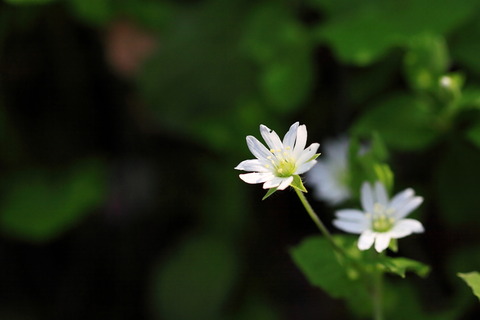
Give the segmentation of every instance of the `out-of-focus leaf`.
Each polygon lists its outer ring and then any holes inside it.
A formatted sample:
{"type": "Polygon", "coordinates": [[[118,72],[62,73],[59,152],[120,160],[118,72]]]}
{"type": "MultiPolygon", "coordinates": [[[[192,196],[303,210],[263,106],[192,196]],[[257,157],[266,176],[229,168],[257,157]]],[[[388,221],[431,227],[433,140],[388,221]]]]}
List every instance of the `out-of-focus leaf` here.
{"type": "Polygon", "coordinates": [[[243,49],[252,59],[258,63],[261,69],[259,80],[259,84],[266,101],[278,112],[289,112],[299,107],[305,100],[311,89],[313,77],[311,55],[312,47],[307,31],[298,21],[287,7],[278,2],[272,2],[267,4],[261,3],[254,9],[247,22],[242,43],[243,49]]]}
{"type": "Polygon", "coordinates": [[[154,288],[152,300],[153,306],[158,312],[158,319],[175,320],[179,319],[192,320],[222,319],[221,313],[223,305],[232,289],[236,274],[236,257],[234,253],[234,248],[230,247],[224,240],[205,236],[198,236],[190,238],[183,242],[166,262],[158,266],[153,279],[154,288]]]}
{"type": "Polygon", "coordinates": [[[88,23],[95,25],[101,25],[107,22],[111,19],[114,13],[114,5],[111,0],[69,0],[68,2],[74,14],[80,18],[88,23]]]}
{"type": "Polygon", "coordinates": [[[0,219],[0,228],[4,234],[24,240],[38,242],[50,240],[66,231],[81,220],[81,218],[87,214],[104,200],[105,192],[105,167],[99,161],[85,161],[76,164],[66,172],[60,175],[41,171],[34,171],[13,176],[4,187],[0,219]]]}
{"type": "Polygon", "coordinates": [[[354,125],[352,130],[355,135],[364,136],[369,136],[374,131],[378,132],[390,148],[404,150],[415,150],[429,146],[434,141],[438,134],[434,127],[435,120],[433,112],[430,110],[430,106],[421,100],[411,96],[402,94],[396,94],[383,100],[364,112],[354,125]]]}
{"type": "Polygon", "coordinates": [[[393,187],[394,177],[393,173],[386,162],[388,155],[387,149],[378,133],[374,132],[371,136],[369,148],[362,148],[357,137],[352,137],[348,154],[348,160],[350,171],[349,185],[354,194],[358,199],[361,185],[366,181],[373,183],[380,181],[384,184],[388,191],[391,192],[393,187]]]}
{"type": "Polygon", "coordinates": [[[332,248],[327,241],[323,238],[315,236],[316,237],[310,237],[304,240],[297,246],[290,251],[291,256],[296,264],[308,279],[310,283],[323,289],[333,297],[346,299],[349,304],[357,313],[366,315],[369,314],[370,302],[368,292],[362,281],[353,279],[347,272],[344,266],[340,264],[332,248]]]}
{"type": "Polygon", "coordinates": [[[458,273],[457,275],[465,281],[472,290],[476,297],[480,299],[480,274],[477,272],[470,272],[468,273],[458,273]]]}
{"type": "Polygon", "coordinates": [[[338,57],[345,62],[361,65],[369,64],[382,56],[391,48],[406,45],[411,38],[425,33],[444,34],[456,27],[473,13],[478,3],[473,0],[465,0],[461,1],[449,0],[440,2],[432,0],[412,0],[407,3],[391,0],[385,1],[373,1],[358,7],[355,11],[346,10],[345,14],[337,14],[318,27],[318,35],[320,39],[327,42],[332,46],[338,57]]]}
{"type": "Polygon", "coordinates": [[[383,265],[388,272],[396,274],[403,278],[405,277],[407,271],[415,272],[418,276],[424,277],[428,274],[430,270],[429,266],[417,261],[406,258],[397,258],[383,257],[381,260],[383,265]]]}
{"type": "Polygon", "coordinates": [[[480,222],[480,216],[472,214],[472,208],[480,208],[480,198],[477,191],[478,183],[480,180],[480,172],[477,167],[480,162],[480,151],[479,149],[467,144],[461,139],[456,139],[450,149],[444,150],[444,154],[434,175],[436,179],[435,183],[439,212],[445,221],[450,225],[462,225],[460,224],[473,225],[480,222]]]}
{"type": "MultiPolygon", "coordinates": [[[[159,40],[161,48],[146,65],[139,79],[139,89],[154,118],[163,130],[182,138],[192,139],[198,143],[224,152],[233,148],[231,141],[237,141],[235,134],[245,128],[238,115],[241,104],[240,100],[249,97],[254,87],[254,80],[251,63],[237,50],[244,18],[241,3],[226,1],[207,1],[188,7],[176,8],[166,25],[159,40]]],[[[257,107],[262,108],[261,104],[257,107]]]]}
{"type": "Polygon", "coordinates": [[[480,19],[478,15],[478,10],[476,10],[476,16],[467,23],[463,25],[455,32],[455,36],[451,39],[450,49],[453,59],[461,65],[460,69],[465,69],[480,74],[480,62],[478,58],[478,52],[480,52],[480,43],[477,41],[480,37],[480,19]]]}
{"type": "Polygon", "coordinates": [[[412,88],[420,91],[427,90],[432,90],[437,88],[439,79],[448,69],[449,65],[449,61],[448,50],[445,41],[443,37],[426,34],[422,34],[412,39],[409,43],[404,61],[406,77],[409,83],[412,88]]]}

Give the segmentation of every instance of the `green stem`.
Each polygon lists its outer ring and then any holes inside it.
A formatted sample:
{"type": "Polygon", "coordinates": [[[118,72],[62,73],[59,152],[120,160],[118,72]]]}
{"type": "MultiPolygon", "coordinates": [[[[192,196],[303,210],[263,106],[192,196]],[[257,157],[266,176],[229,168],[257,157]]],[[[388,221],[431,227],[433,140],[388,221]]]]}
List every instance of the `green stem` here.
{"type": "Polygon", "coordinates": [[[373,301],[373,306],[374,320],[383,320],[383,306],[382,308],[383,302],[383,272],[380,271],[374,275],[374,285],[372,297],[373,301]]]}
{"type": "Polygon", "coordinates": [[[325,237],[336,251],[345,257],[347,257],[347,256],[343,249],[339,246],[337,244],[328,230],[319,218],[313,209],[304,195],[302,191],[298,190],[297,188],[293,188],[297,194],[300,200],[305,208],[307,212],[318,228],[325,237]]]}

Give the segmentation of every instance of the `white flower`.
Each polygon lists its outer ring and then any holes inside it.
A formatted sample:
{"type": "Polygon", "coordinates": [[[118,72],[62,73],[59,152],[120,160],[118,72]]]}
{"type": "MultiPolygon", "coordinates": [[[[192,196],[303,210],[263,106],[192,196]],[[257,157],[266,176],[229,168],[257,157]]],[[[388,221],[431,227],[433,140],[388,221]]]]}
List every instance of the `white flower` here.
{"type": "Polygon", "coordinates": [[[282,141],[276,133],[264,125],[260,125],[260,131],[263,138],[268,146],[269,150],[253,136],[246,136],[248,148],[257,159],[247,160],[241,162],[235,169],[247,171],[252,172],[238,175],[244,182],[252,184],[263,183],[263,189],[278,188],[276,189],[283,190],[291,184],[295,175],[303,174],[312,168],[316,163],[315,157],[319,144],[315,142],[305,149],[307,137],[307,130],[305,125],[301,125],[297,122],[292,125],[282,141]]]}
{"type": "Polygon", "coordinates": [[[422,224],[418,221],[413,219],[404,219],[407,215],[418,207],[423,202],[423,198],[415,195],[413,190],[409,188],[399,193],[389,201],[386,190],[382,183],[376,182],[374,190],[369,183],[365,182],[362,186],[361,191],[361,202],[364,211],[353,209],[340,210],[336,212],[337,219],[332,222],[338,228],[349,233],[360,234],[357,247],[361,250],[367,250],[375,243],[374,247],[377,252],[385,250],[389,245],[391,239],[396,239],[405,237],[413,233],[420,233],[424,231],[422,224]]]}
{"type": "Polygon", "coordinates": [[[314,188],[314,195],[320,200],[325,201],[331,205],[336,205],[350,198],[351,196],[351,191],[348,182],[348,160],[349,142],[347,138],[342,138],[337,140],[328,141],[324,144],[325,156],[308,172],[306,182],[314,188]]]}

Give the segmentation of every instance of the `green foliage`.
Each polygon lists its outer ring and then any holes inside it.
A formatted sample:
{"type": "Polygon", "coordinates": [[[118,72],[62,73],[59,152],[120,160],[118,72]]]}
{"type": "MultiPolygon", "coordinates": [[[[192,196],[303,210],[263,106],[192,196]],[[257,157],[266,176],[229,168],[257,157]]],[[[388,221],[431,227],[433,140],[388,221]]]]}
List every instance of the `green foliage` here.
{"type": "Polygon", "coordinates": [[[6,235],[27,241],[42,242],[50,240],[60,235],[68,230],[104,200],[106,183],[103,163],[96,161],[84,161],[76,164],[67,171],[60,174],[39,170],[13,175],[9,181],[8,187],[4,187],[1,207],[0,224],[1,231],[6,235]]]}
{"type": "Polygon", "coordinates": [[[424,277],[428,274],[430,270],[429,266],[417,261],[405,258],[396,258],[384,257],[380,259],[382,267],[384,267],[386,272],[392,273],[398,275],[404,279],[407,271],[413,272],[422,277],[424,277]]]}
{"type": "Polygon", "coordinates": [[[390,168],[386,163],[388,156],[388,152],[382,140],[378,134],[375,133],[371,135],[371,142],[369,146],[362,149],[359,139],[353,138],[351,139],[348,157],[350,171],[349,180],[350,189],[353,190],[354,194],[358,197],[360,188],[364,181],[368,181],[372,183],[378,181],[382,182],[389,192],[393,190],[394,176],[390,168]]]}
{"type": "Polygon", "coordinates": [[[252,12],[248,18],[242,46],[245,51],[260,67],[259,86],[265,99],[274,111],[281,113],[291,112],[304,103],[311,90],[313,78],[312,53],[312,45],[306,29],[298,21],[289,8],[279,2],[270,2],[268,3],[260,3],[252,12]]]}
{"type": "Polygon", "coordinates": [[[421,91],[431,91],[437,88],[440,77],[448,70],[449,62],[448,50],[445,41],[442,37],[429,35],[430,34],[423,34],[411,39],[404,60],[406,78],[413,89],[421,91]]]}
{"type": "Polygon", "coordinates": [[[458,273],[457,275],[464,280],[467,284],[472,290],[476,297],[480,299],[480,274],[477,272],[470,272],[468,273],[458,273]]]}
{"type": "Polygon", "coordinates": [[[206,235],[201,235],[189,238],[179,245],[175,252],[170,256],[169,260],[157,266],[153,281],[153,305],[156,306],[159,318],[168,320],[185,319],[205,320],[210,319],[221,319],[221,311],[235,279],[237,265],[237,261],[233,248],[220,239],[213,238],[206,235]]]}
{"type": "Polygon", "coordinates": [[[271,195],[277,191],[277,188],[271,188],[271,190],[270,188],[262,199],[263,200],[264,200],[271,196],[271,195]]]}
{"type": "Polygon", "coordinates": [[[432,0],[410,0],[407,4],[393,0],[386,1],[372,1],[352,8],[345,6],[343,12],[336,11],[334,16],[318,27],[317,34],[320,40],[328,43],[335,51],[338,57],[346,63],[351,63],[361,65],[367,65],[378,59],[387,53],[389,49],[408,45],[411,38],[424,34],[443,34],[450,31],[471,15],[477,4],[475,0],[464,0],[460,2],[453,0],[439,2],[432,0]]]}
{"type": "Polygon", "coordinates": [[[370,306],[370,300],[368,291],[363,282],[358,278],[358,274],[349,274],[334,252],[328,241],[320,237],[317,236],[304,239],[297,247],[291,249],[290,253],[294,261],[307,278],[311,284],[319,287],[331,295],[332,297],[345,299],[352,308],[359,314],[369,314],[370,306]]]}
{"type": "Polygon", "coordinates": [[[100,25],[104,24],[113,18],[114,4],[111,0],[69,0],[68,4],[70,5],[74,13],[81,19],[91,24],[96,25],[100,25]]]}
{"type": "Polygon", "coordinates": [[[416,150],[430,146],[435,141],[438,136],[438,132],[432,108],[430,104],[423,100],[406,94],[396,94],[390,96],[375,104],[360,117],[354,125],[352,131],[355,135],[362,136],[369,136],[372,131],[376,131],[390,148],[400,150],[416,150]]]}
{"type": "Polygon", "coordinates": [[[303,184],[301,177],[298,175],[293,175],[294,178],[291,184],[292,187],[302,192],[307,192],[307,190],[303,184]]]}
{"type": "Polygon", "coordinates": [[[393,258],[371,251],[360,251],[356,245],[356,236],[335,236],[335,241],[346,253],[347,257],[335,253],[328,241],[322,237],[314,236],[306,239],[290,251],[293,260],[306,276],[310,283],[323,289],[333,297],[346,299],[352,309],[359,314],[368,313],[370,302],[370,292],[373,278],[380,272],[386,272],[394,274],[404,278],[407,271],[413,272],[422,277],[426,276],[429,271],[429,267],[420,262],[405,258],[393,258]]]}

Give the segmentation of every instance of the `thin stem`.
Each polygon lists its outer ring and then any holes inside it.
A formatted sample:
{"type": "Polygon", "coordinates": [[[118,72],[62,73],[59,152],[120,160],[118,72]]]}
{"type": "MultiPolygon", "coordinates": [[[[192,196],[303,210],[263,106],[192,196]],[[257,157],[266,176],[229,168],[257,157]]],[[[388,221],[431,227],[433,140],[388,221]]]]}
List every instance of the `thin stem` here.
{"type": "Polygon", "coordinates": [[[373,306],[374,320],[383,320],[383,286],[383,272],[379,272],[374,275],[374,285],[372,297],[373,302],[373,306]]]}
{"type": "Polygon", "coordinates": [[[299,198],[306,210],[309,215],[321,232],[330,243],[334,249],[345,257],[347,257],[347,256],[343,249],[334,241],[332,236],[328,230],[319,218],[313,209],[304,195],[303,192],[295,188],[293,188],[297,194],[299,198]]]}

